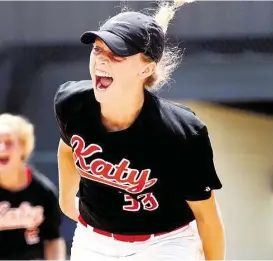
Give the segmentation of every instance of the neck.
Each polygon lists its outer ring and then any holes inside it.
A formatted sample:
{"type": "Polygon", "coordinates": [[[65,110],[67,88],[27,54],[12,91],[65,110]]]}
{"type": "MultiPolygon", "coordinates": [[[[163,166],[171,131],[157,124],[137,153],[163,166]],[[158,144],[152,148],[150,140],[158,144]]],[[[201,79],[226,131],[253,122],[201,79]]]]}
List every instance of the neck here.
{"type": "Polygon", "coordinates": [[[6,173],[7,172],[0,172],[0,187],[4,188],[8,190],[14,191],[19,190],[27,186],[28,182],[28,176],[27,178],[25,167],[23,163],[21,164],[15,168],[11,169],[6,173]]]}
{"type": "Polygon", "coordinates": [[[102,121],[104,125],[108,130],[112,131],[116,131],[125,129],[129,127],[135,120],[139,114],[143,105],[144,101],[144,93],[142,92],[141,94],[137,93],[139,94],[132,95],[128,97],[127,96],[122,98],[122,100],[118,102],[114,102],[110,104],[101,104],[101,109],[102,121]]]}

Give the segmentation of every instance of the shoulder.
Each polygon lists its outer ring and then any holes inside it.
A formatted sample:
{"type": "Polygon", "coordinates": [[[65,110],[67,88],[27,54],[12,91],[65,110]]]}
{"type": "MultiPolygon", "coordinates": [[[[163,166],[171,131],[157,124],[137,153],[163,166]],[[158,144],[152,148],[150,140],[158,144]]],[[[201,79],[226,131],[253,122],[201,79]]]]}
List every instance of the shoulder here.
{"type": "Polygon", "coordinates": [[[40,191],[48,195],[50,194],[54,196],[55,197],[57,197],[58,193],[57,187],[55,185],[51,180],[42,173],[32,166],[28,168],[30,168],[31,169],[33,181],[39,186],[40,191]]]}
{"type": "Polygon", "coordinates": [[[77,118],[81,113],[85,111],[86,106],[90,107],[91,105],[96,103],[94,92],[92,85],[92,81],[87,80],[85,81],[70,81],[63,84],[58,88],[55,94],[54,99],[54,112],[58,123],[66,125],[68,121],[74,118],[77,118]]]}
{"type": "Polygon", "coordinates": [[[182,104],[170,101],[161,97],[152,94],[157,102],[160,112],[162,118],[165,124],[167,124],[175,132],[187,136],[194,136],[199,134],[202,129],[206,128],[205,124],[198,117],[195,112],[188,107],[182,104]]]}
{"type": "Polygon", "coordinates": [[[60,85],[55,94],[54,99],[54,107],[55,111],[57,114],[62,111],[63,108],[66,109],[72,108],[71,105],[75,106],[77,104],[81,104],[81,103],[85,97],[89,97],[91,96],[85,94],[89,94],[93,93],[92,82],[91,80],[85,80],[81,81],[69,81],[61,85],[60,85]]]}

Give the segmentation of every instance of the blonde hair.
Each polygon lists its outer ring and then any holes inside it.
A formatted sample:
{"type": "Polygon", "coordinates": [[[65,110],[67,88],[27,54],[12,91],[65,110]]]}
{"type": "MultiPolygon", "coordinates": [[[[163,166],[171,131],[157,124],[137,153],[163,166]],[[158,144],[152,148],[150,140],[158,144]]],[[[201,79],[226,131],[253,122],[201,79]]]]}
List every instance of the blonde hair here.
{"type": "Polygon", "coordinates": [[[22,116],[9,114],[7,113],[3,113],[5,114],[0,114],[0,125],[6,125],[12,128],[18,136],[20,141],[24,147],[23,160],[27,160],[30,156],[34,149],[35,139],[34,132],[34,128],[33,124],[31,124],[29,120],[22,116]]]}
{"type": "MultiPolygon", "coordinates": [[[[173,72],[178,66],[180,62],[181,56],[182,58],[181,51],[177,46],[174,47],[166,46],[164,50],[163,55],[160,61],[158,62],[156,70],[154,74],[147,78],[144,84],[146,88],[159,88],[168,83],[170,79],[170,77],[173,72]]],[[[157,11],[153,15],[155,20],[162,28],[165,35],[166,33],[170,22],[174,17],[175,13],[179,7],[183,6],[185,3],[189,3],[194,1],[187,1],[175,0],[171,2],[169,1],[159,1],[159,7],[157,11]]],[[[144,60],[150,60],[144,56],[144,60]]]]}

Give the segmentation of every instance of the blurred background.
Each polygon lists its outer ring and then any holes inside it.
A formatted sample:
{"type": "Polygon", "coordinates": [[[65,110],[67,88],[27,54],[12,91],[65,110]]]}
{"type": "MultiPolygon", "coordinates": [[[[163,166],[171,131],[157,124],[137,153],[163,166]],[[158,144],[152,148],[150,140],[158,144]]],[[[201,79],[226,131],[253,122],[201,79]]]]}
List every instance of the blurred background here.
{"type": "MultiPolygon", "coordinates": [[[[273,259],[273,253],[273,110],[273,2],[221,1],[199,1],[181,8],[177,13],[169,28],[168,35],[172,43],[179,44],[184,51],[184,57],[180,68],[174,73],[172,85],[163,88],[158,95],[189,106],[207,124],[214,150],[216,167],[224,188],[217,193],[225,225],[227,238],[227,259],[273,259]]],[[[126,5],[135,10],[155,7],[154,3],[147,1],[130,1],[116,2],[112,1],[56,2],[0,2],[0,113],[7,112],[21,114],[28,117],[36,126],[36,149],[31,161],[58,186],[56,154],[59,135],[53,112],[53,97],[59,85],[70,80],[90,79],[88,68],[90,48],[80,44],[79,37],[86,30],[95,29],[110,16],[119,12],[122,6],[126,5]]],[[[69,250],[75,226],[73,222],[64,217],[63,232],[69,250]]]]}

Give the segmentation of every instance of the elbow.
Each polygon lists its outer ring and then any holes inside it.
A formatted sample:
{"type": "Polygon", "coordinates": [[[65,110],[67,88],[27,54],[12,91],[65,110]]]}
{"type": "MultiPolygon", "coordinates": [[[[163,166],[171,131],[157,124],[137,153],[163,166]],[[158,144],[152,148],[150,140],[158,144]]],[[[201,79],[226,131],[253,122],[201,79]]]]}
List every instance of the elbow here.
{"type": "Polygon", "coordinates": [[[211,212],[204,212],[200,214],[195,216],[196,218],[196,222],[198,227],[204,227],[208,229],[212,229],[219,232],[220,233],[224,233],[224,226],[223,221],[221,215],[219,211],[213,211],[211,212]]]}
{"type": "Polygon", "coordinates": [[[60,197],[59,200],[59,204],[60,208],[63,213],[63,214],[67,215],[69,211],[69,207],[67,201],[68,200],[64,200],[66,199],[60,197]]]}
{"type": "Polygon", "coordinates": [[[215,225],[219,226],[223,226],[223,224],[221,216],[220,217],[219,213],[214,214],[216,215],[201,215],[196,217],[196,219],[197,223],[209,226],[215,225]]]}
{"type": "Polygon", "coordinates": [[[61,211],[66,217],[71,218],[71,211],[72,213],[70,206],[69,208],[68,204],[63,203],[59,202],[60,209],[61,211]]]}
{"type": "Polygon", "coordinates": [[[64,215],[73,220],[77,222],[78,221],[79,211],[76,207],[74,199],[67,199],[59,198],[59,205],[61,210],[64,215]]]}
{"type": "Polygon", "coordinates": [[[65,205],[60,203],[59,204],[60,208],[63,214],[67,215],[67,211],[65,205]]]}
{"type": "Polygon", "coordinates": [[[223,223],[220,217],[216,217],[218,218],[210,219],[205,219],[203,218],[198,220],[197,218],[196,220],[198,229],[202,231],[214,231],[212,232],[223,236],[225,235],[225,231],[223,223]]]}
{"type": "Polygon", "coordinates": [[[76,195],[72,197],[61,197],[60,195],[59,200],[59,204],[61,211],[65,213],[66,212],[72,208],[74,209],[74,208],[78,209],[79,207],[79,199],[76,195]]]}

